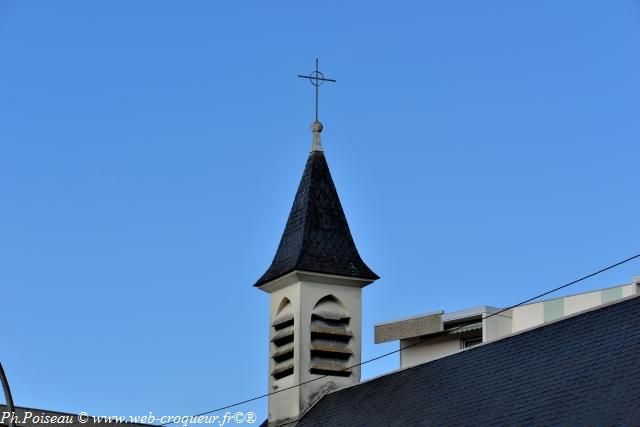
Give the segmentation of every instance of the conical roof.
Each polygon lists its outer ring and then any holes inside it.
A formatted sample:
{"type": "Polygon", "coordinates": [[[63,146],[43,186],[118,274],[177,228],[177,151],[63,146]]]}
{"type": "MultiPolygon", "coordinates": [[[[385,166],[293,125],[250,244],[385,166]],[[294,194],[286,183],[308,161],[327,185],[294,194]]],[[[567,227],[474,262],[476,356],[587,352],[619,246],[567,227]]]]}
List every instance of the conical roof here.
{"type": "Polygon", "coordinates": [[[279,245],[272,264],[254,286],[260,286],[295,270],[307,271],[375,280],[379,278],[362,260],[355,245],[324,155],[319,140],[319,133],[322,129],[321,125],[316,127],[318,131],[314,130],[314,144],[307,161],[302,178],[279,245]]]}

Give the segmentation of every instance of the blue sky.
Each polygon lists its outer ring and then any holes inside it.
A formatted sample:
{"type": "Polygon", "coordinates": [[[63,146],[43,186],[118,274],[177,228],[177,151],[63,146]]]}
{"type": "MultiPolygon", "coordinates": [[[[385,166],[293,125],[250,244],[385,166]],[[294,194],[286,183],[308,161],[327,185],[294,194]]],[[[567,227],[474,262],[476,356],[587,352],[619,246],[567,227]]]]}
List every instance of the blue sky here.
{"type": "MultiPolygon", "coordinates": [[[[373,345],[373,323],[436,309],[452,310],[483,304],[507,306],[640,251],[638,160],[640,153],[640,2],[634,0],[395,2],[259,2],[79,1],[27,2],[0,0],[0,289],[5,310],[0,358],[9,376],[16,404],[77,413],[188,415],[267,392],[268,296],[251,287],[273,258],[308,153],[313,112],[313,87],[295,75],[312,71],[317,56],[324,74],[338,81],[321,91],[321,115],[325,152],[361,257],[382,278],[363,292],[363,359],[394,349],[395,344],[373,345]]],[[[637,260],[565,291],[571,293],[628,282],[640,270],[637,260]]],[[[398,367],[397,355],[364,367],[365,379],[398,367]]],[[[266,418],[266,399],[240,407],[266,418]]]]}

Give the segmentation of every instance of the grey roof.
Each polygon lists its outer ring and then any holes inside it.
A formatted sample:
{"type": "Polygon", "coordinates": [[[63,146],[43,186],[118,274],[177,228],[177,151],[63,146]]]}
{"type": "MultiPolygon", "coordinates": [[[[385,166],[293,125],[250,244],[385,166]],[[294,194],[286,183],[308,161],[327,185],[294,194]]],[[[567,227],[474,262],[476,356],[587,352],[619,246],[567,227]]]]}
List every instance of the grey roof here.
{"type": "Polygon", "coordinates": [[[640,425],[640,302],[640,297],[636,297],[489,343],[459,353],[407,369],[399,371],[326,395],[299,421],[298,426],[362,426],[383,425],[387,426],[444,425],[640,425]]]}
{"type": "Polygon", "coordinates": [[[259,286],[293,271],[298,270],[331,274],[375,280],[379,278],[361,259],[354,242],[336,190],[323,152],[314,150],[310,152],[298,190],[277,251],[271,265],[254,286],[259,286]]]}

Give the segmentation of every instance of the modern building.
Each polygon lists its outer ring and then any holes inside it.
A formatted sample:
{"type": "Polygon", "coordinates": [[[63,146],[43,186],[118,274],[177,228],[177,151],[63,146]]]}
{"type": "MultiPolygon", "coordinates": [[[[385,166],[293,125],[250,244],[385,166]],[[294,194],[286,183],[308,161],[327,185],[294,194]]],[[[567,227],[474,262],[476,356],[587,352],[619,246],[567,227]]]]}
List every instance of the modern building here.
{"type": "Polygon", "coordinates": [[[502,308],[482,306],[449,313],[438,311],[426,313],[393,321],[380,323],[374,326],[374,337],[376,343],[400,341],[400,369],[429,361],[452,354],[460,350],[516,333],[551,322],[576,313],[640,294],[640,277],[634,277],[631,283],[583,293],[520,305],[512,308],[502,308]]]}

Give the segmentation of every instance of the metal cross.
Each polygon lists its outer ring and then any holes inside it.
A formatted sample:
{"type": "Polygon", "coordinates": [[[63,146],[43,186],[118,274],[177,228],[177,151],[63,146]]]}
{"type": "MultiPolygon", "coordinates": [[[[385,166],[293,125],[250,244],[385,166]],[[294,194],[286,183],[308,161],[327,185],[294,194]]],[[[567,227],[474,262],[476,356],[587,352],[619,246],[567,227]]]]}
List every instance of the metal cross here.
{"type": "Polygon", "coordinates": [[[298,75],[298,77],[303,78],[309,79],[309,80],[315,87],[315,97],[316,105],[315,103],[316,108],[315,113],[315,121],[318,121],[318,106],[319,92],[319,88],[325,81],[330,82],[336,82],[336,80],[325,78],[323,74],[319,71],[318,66],[318,60],[316,57],[316,67],[315,71],[308,76],[298,75]]]}

